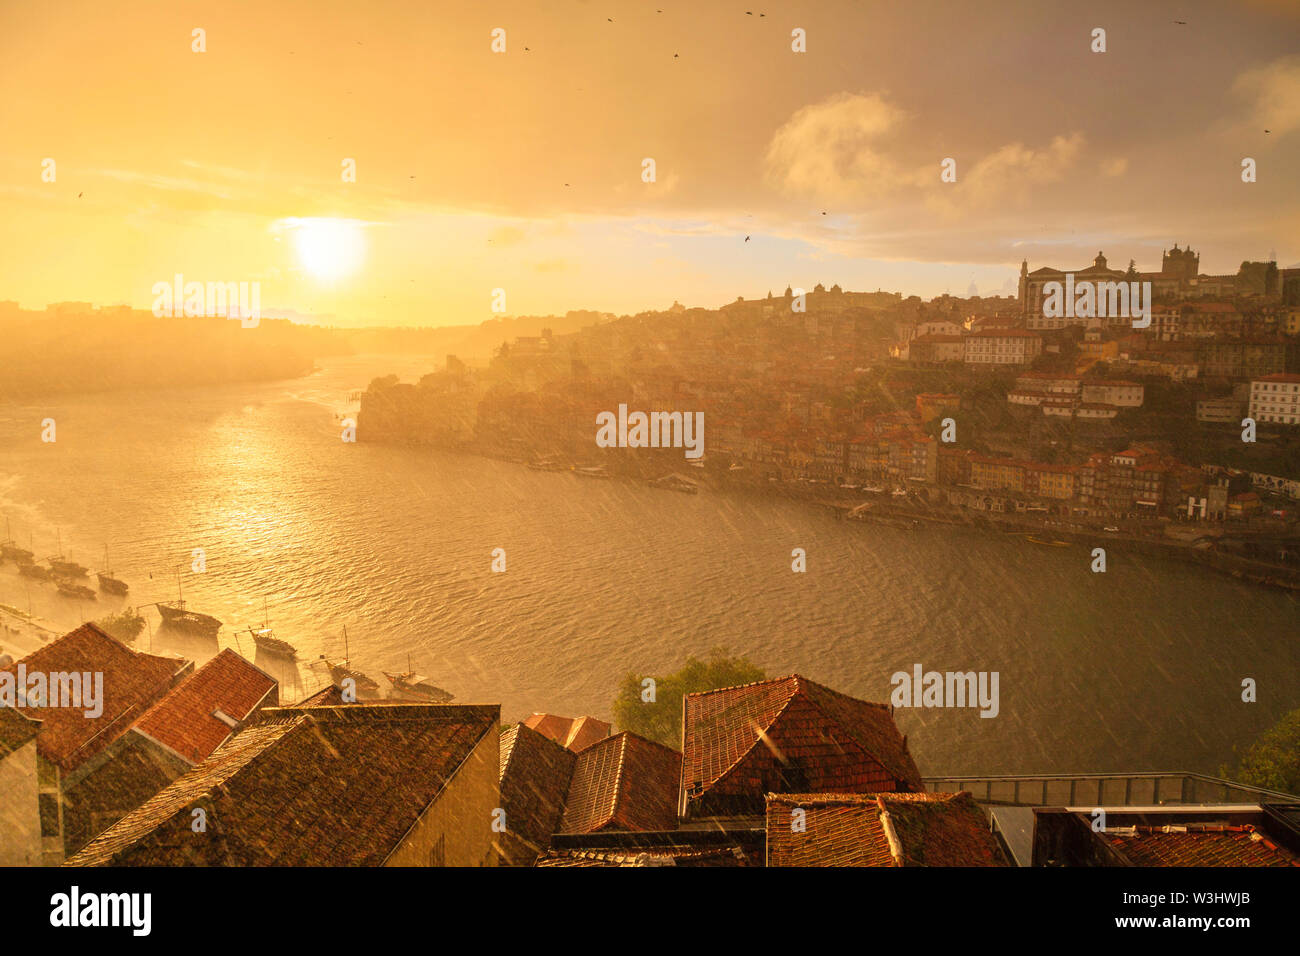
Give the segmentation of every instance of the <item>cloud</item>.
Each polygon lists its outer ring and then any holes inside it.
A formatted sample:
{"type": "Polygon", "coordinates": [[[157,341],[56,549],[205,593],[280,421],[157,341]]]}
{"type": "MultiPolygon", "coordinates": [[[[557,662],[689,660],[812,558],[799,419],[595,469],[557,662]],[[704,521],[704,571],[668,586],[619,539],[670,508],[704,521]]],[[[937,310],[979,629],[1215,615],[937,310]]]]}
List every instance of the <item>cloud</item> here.
{"type": "Polygon", "coordinates": [[[989,205],[1023,192],[1026,185],[1059,182],[1074,163],[1084,143],[1083,135],[1077,132],[1069,136],[1057,135],[1045,149],[1034,149],[1017,142],[1005,145],[976,163],[965,179],[964,198],[976,205],[989,205]]]}
{"type": "Polygon", "coordinates": [[[1127,171],[1128,165],[1128,159],[1124,157],[1116,157],[1108,160],[1103,160],[1099,167],[1099,171],[1103,176],[1112,178],[1121,176],[1127,171]]]}
{"type": "Polygon", "coordinates": [[[765,165],[768,178],[786,193],[828,200],[862,198],[900,181],[910,181],[911,177],[901,173],[893,160],[876,151],[872,144],[894,128],[906,115],[877,93],[856,93],[840,92],[820,102],[800,108],[773,135],[766,152],[765,165]]]}
{"type": "Polygon", "coordinates": [[[1233,93],[1252,102],[1250,118],[1257,133],[1268,128],[1273,136],[1281,136],[1300,127],[1300,54],[1277,59],[1265,65],[1248,70],[1239,75],[1233,84],[1233,93]]]}

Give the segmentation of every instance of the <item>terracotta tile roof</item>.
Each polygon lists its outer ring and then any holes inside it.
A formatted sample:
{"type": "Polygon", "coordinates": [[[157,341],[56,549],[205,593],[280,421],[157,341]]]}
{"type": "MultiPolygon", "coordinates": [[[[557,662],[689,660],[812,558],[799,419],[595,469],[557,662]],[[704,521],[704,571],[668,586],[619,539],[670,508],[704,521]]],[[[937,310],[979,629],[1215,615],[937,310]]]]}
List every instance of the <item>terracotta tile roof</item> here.
{"type": "Polygon", "coordinates": [[[330,684],[299,702],[296,706],[304,707],[313,706],[340,706],[344,704],[342,690],[336,685],[330,684]]]}
{"type": "Polygon", "coordinates": [[[677,827],[677,787],[681,769],[681,754],[632,733],[624,732],[599,742],[578,754],[561,824],[561,833],[585,833],[610,828],[629,830],[671,830],[677,827]]]}
{"type": "Polygon", "coordinates": [[[173,688],[135,723],[134,730],[159,743],[192,764],[201,763],[236,731],[233,727],[216,715],[218,711],[240,724],[259,706],[274,706],[279,702],[276,679],[227,648],[173,688]]]}
{"type": "Polygon", "coordinates": [[[383,864],[483,738],[499,725],[499,705],[374,705],[356,704],[341,707],[271,708],[204,761],[103,833],[67,862],[71,865],[263,865],[326,866],[383,864]],[[209,829],[201,835],[191,831],[192,808],[206,809],[209,829]]]}
{"type": "Polygon", "coordinates": [[[103,710],[99,717],[87,718],[83,709],[47,706],[18,708],[21,712],[42,721],[37,752],[66,771],[74,769],[121,737],[142,714],[192,668],[192,662],[138,652],[113,638],[93,624],[84,624],[2,670],[17,673],[18,664],[25,665],[27,673],[86,672],[103,674],[103,710]]]}
{"type": "Polygon", "coordinates": [[[1179,826],[1112,828],[1097,834],[1102,840],[1121,852],[1132,864],[1139,866],[1300,866],[1300,857],[1270,840],[1251,825],[1205,824],[1188,824],[1179,826]]]}
{"type": "Polygon", "coordinates": [[[571,718],[550,714],[537,713],[531,716],[523,722],[525,726],[546,736],[576,753],[597,742],[610,736],[611,724],[589,716],[571,718]]]}
{"type": "Polygon", "coordinates": [[[880,794],[880,802],[902,848],[904,866],[1003,866],[1008,865],[991,830],[989,821],[969,792],[939,794],[880,794]]]}
{"type": "Polygon", "coordinates": [[[836,692],[798,675],[685,696],[682,786],[687,816],[742,812],[763,813],[765,793],[780,790],[858,793],[924,789],[919,772],[886,705],[862,701],[836,692]]]}
{"type": "Polygon", "coordinates": [[[505,812],[506,833],[515,838],[502,841],[502,857],[512,863],[529,862],[548,845],[553,834],[559,829],[577,757],[571,751],[545,736],[521,724],[516,724],[502,734],[500,742],[500,781],[501,807],[505,812]]]}
{"type": "Polygon", "coordinates": [[[927,793],[769,795],[767,805],[767,865],[775,866],[1006,866],[1006,861],[983,813],[968,792],[935,794],[927,793]],[[800,830],[796,828],[796,809],[804,809],[800,830]]]}
{"type": "Polygon", "coordinates": [[[12,707],[0,706],[0,760],[27,743],[38,735],[42,722],[34,717],[35,708],[25,713],[12,707]]]}
{"type": "Polygon", "coordinates": [[[730,847],[693,848],[669,848],[661,848],[596,850],[592,849],[573,849],[551,850],[541,855],[534,865],[540,867],[639,867],[662,866],[719,867],[742,867],[751,865],[741,850],[730,847]]]}

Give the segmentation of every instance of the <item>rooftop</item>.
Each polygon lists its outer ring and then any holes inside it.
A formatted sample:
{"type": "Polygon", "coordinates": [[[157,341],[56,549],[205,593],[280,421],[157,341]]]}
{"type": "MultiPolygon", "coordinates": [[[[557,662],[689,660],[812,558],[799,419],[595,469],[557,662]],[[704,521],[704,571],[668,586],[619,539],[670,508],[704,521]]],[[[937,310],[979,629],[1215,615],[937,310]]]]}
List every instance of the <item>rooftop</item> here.
{"type": "Polygon", "coordinates": [[[105,749],[129,730],[135,720],[193,666],[189,661],[137,652],[88,622],[3,669],[16,674],[19,665],[24,665],[27,673],[87,673],[103,675],[102,713],[97,717],[86,717],[84,709],[63,707],[17,707],[19,711],[42,722],[37,743],[39,755],[68,771],[105,749]]]}
{"type": "Polygon", "coordinates": [[[170,749],[191,764],[197,764],[206,758],[235,732],[230,723],[218,716],[218,712],[238,723],[243,721],[263,702],[276,703],[277,681],[230,649],[225,649],[172,689],[136,722],[134,729],[170,749]]]}
{"type": "Polygon", "coordinates": [[[226,742],[213,755],[103,833],[70,860],[69,865],[282,865],[305,866],[382,865],[482,740],[500,722],[498,705],[352,705],[335,707],[267,708],[257,721],[226,742]],[[213,824],[205,835],[191,831],[191,809],[202,807],[213,824]]]}

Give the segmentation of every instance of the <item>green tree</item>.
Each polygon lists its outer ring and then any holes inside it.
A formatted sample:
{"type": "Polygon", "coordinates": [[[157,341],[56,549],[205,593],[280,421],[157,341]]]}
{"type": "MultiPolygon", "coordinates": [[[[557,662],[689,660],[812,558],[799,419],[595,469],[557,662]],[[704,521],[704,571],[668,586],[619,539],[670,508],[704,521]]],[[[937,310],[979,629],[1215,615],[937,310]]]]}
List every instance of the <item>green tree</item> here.
{"type": "Polygon", "coordinates": [[[109,615],[94,623],[107,633],[121,641],[128,643],[133,642],[145,626],[146,622],[143,616],[133,608],[127,607],[118,613],[109,615]]]}
{"type": "Polygon", "coordinates": [[[1244,784],[1294,794],[1300,794],[1300,708],[1286,714],[1271,728],[1260,735],[1242,757],[1235,772],[1223,769],[1222,774],[1244,784]]]}
{"type": "Polygon", "coordinates": [[[767,676],[763,670],[744,657],[732,657],[727,650],[719,648],[710,652],[706,661],[689,655],[680,671],[661,677],[629,673],[622,679],[612,710],[618,730],[632,732],[676,749],[680,748],[682,731],[682,701],[685,694],[705,691],[763,680],[767,676]],[[654,679],[654,698],[652,702],[643,700],[643,694],[649,695],[644,682],[647,678],[654,679]]]}

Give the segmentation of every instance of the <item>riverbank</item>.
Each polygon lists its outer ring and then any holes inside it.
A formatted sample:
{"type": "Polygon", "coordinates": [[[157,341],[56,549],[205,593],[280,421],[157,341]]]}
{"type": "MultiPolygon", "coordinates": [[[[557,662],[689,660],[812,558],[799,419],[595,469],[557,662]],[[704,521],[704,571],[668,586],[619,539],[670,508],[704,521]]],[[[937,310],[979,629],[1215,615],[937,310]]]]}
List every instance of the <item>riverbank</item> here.
{"type": "MultiPolygon", "coordinates": [[[[1096,527],[1057,516],[1031,517],[1023,513],[976,511],[924,502],[911,492],[905,497],[883,494],[867,497],[825,482],[743,480],[735,478],[735,472],[718,473],[685,464],[675,470],[716,494],[793,499],[833,510],[844,519],[908,529],[924,524],[958,527],[972,530],[1026,536],[1026,546],[1050,547],[1052,540],[1068,546],[1104,547],[1109,552],[1142,554],[1197,565],[1251,584],[1300,594],[1300,568],[1253,560],[1195,544],[1200,538],[1182,541],[1165,536],[1166,522],[1143,522],[1149,533],[1130,533],[1127,529],[1108,531],[1099,522],[1096,527]]],[[[519,453],[465,440],[439,449],[527,466],[528,457],[519,453]]],[[[600,460],[607,477],[644,483],[662,475],[662,467],[648,469],[645,461],[627,462],[621,470],[612,469],[608,458],[600,460]]],[[[575,472],[592,462],[576,461],[550,465],[546,470],[575,472]]],[[[1222,530],[1207,525],[1207,535],[1222,530]]]]}
{"type": "Polygon", "coordinates": [[[9,605],[0,603],[0,655],[9,654],[15,661],[25,657],[64,632],[56,625],[9,605]]]}

